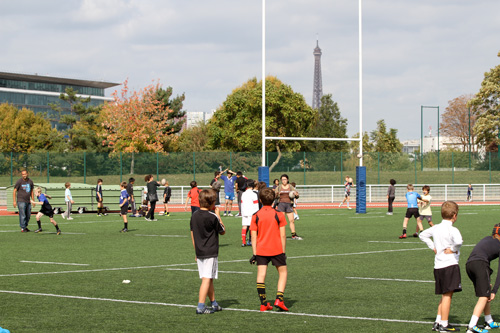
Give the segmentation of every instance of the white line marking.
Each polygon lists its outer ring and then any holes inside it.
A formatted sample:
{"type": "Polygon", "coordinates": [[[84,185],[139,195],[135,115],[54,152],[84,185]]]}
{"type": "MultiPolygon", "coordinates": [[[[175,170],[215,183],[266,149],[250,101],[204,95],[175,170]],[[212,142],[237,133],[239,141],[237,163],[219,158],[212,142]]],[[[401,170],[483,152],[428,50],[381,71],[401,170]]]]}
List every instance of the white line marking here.
{"type": "MultiPolygon", "coordinates": [[[[187,269],[171,268],[167,268],[164,270],[179,271],[185,271],[194,272],[198,272],[198,270],[196,269],[187,269]]],[[[252,272],[248,272],[230,271],[217,271],[220,273],[225,273],[242,274],[253,274],[252,272]]]]}
{"type": "Polygon", "coordinates": [[[183,235],[152,235],[140,234],[136,234],[133,236],[150,237],[171,237],[176,238],[177,236],[177,238],[181,237],[184,238],[189,236],[183,235]]]}
{"type": "Polygon", "coordinates": [[[358,277],[346,277],[346,279],[350,279],[367,280],[386,281],[408,282],[429,283],[433,283],[436,281],[418,280],[402,279],[398,279],[380,278],[376,278],[358,277]]]}
{"type": "MultiPolygon", "coordinates": [[[[80,296],[61,295],[44,293],[38,293],[15,291],[0,290],[0,293],[14,294],[23,295],[40,296],[75,299],[97,301],[102,301],[122,303],[145,305],[151,305],[168,306],[180,308],[188,308],[192,309],[196,308],[196,305],[175,304],[169,303],[154,302],[136,301],[116,299],[106,298],[96,298],[80,296]]],[[[424,321],[415,321],[395,319],[378,318],[360,317],[329,315],[287,312],[272,311],[268,311],[263,314],[276,315],[301,316],[306,317],[341,319],[355,320],[378,321],[387,322],[404,323],[421,324],[430,325],[434,322],[424,321]]],[[[259,310],[247,309],[224,308],[224,311],[233,311],[244,312],[261,313],[259,310]]],[[[465,324],[452,324],[455,326],[465,326],[465,324]]]]}
{"type": "MultiPolygon", "coordinates": [[[[12,233],[16,232],[21,233],[21,231],[19,230],[2,230],[4,231],[0,231],[0,233],[12,233]]],[[[86,235],[86,233],[79,233],[63,232],[63,234],[68,235],[86,235]]],[[[56,234],[56,232],[45,232],[44,230],[43,234],[56,234]]]]}
{"type": "Polygon", "coordinates": [[[351,219],[366,219],[381,218],[385,218],[385,216],[354,216],[352,217],[348,217],[351,219]]]}
{"type": "Polygon", "coordinates": [[[69,263],[50,262],[34,261],[28,261],[22,260],[19,262],[23,263],[27,263],[44,264],[48,264],[63,265],[80,266],[90,266],[89,264],[85,264],[69,263]]]}
{"type": "MultiPolygon", "coordinates": [[[[53,272],[44,272],[26,273],[8,274],[4,274],[0,275],[1,277],[23,276],[56,274],[77,273],[95,272],[124,270],[143,269],[159,268],[174,267],[183,266],[196,265],[195,261],[194,263],[175,264],[163,265],[147,266],[129,267],[113,268],[109,268],[86,270],[61,271],[53,272]]],[[[372,254],[394,252],[416,251],[423,250],[430,250],[426,247],[424,248],[403,249],[391,250],[373,251],[350,253],[331,254],[319,255],[300,256],[292,257],[286,257],[289,259],[318,258],[323,257],[346,256],[353,255],[357,255],[372,254]]],[[[249,259],[241,259],[237,260],[219,261],[219,263],[226,263],[247,262],[249,259]]]]}
{"type": "Polygon", "coordinates": [[[372,241],[368,241],[368,243],[381,243],[398,244],[417,244],[421,245],[424,244],[423,242],[419,241],[420,242],[404,241],[372,241]]]}

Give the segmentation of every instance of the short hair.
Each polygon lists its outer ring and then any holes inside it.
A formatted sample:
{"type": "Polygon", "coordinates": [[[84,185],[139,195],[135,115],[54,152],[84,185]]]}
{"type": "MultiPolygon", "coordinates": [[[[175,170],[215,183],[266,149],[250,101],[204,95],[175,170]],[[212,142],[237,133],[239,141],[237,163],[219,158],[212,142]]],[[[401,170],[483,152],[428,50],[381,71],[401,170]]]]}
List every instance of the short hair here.
{"type": "Polygon", "coordinates": [[[236,175],[241,177],[243,174],[241,171],[238,171],[236,174],[236,175]]]}
{"type": "Polygon", "coordinates": [[[391,185],[395,185],[396,184],[396,180],[392,179],[389,180],[391,181],[389,181],[391,185]]]}
{"type": "Polygon", "coordinates": [[[66,188],[69,188],[71,184],[70,182],[66,182],[65,185],[66,188]]]}
{"type": "Polygon", "coordinates": [[[210,209],[214,204],[216,200],[217,196],[217,192],[211,189],[205,189],[201,191],[199,195],[199,199],[200,207],[210,209]]]}
{"type": "Polygon", "coordinates": [[[197,186],[197,182],[193,180],[193,181],[190,182],[190,186],[193,188],[197,186]]]}
{"type": "Polygon", "coordinates": [[[98,178],[97,183],[101,183],[104,181],[101,179],[99,179],[98,178]]]}
{"type": "Polygon", "coordinates": [[[275,197],[276,196],[274,190],[270,188],[266,187],[262,189],[259,194],[259,198],[264,206],[269,206],[273,204],[275,197]]]}
{"type": "Polygon", "coordinates": [[[247,188],[254,188],[255,186],[255,181],[252,179],[248,179],[247,178],[246,183],[247,188]]]}
{"type": "Polygon", "coordinates": [[[266,182],[261,181],[259,182],[258,182],[256,187],[260,190],[266,188],[267,186],[266,182]]]}
{"type": "Polygon", "coordinates": [[[450,220],[454,215],[458,214],[459,208],[458,204],[457,204],[453,201],[446,201],[442,204],[441,209],[441,215],[443,219],[450,220]]]}
{"type": "Polygon", "coordinates": [[[413,184],[408,184],[407,186],[407,190],[413,191],[414,189],[414,188],[413,184]]]}
{"type": "Polygon", "coordinates": [[[42,192],[42,191],[41,187],[37,186],[38,187],[35,187],[34,191],[35,195],[37,193],[41,194],[42,192]]]}
{"type": "Polygon", "coordinates": [[[279,184],[279,179],[274,179],[273,182],[274,185],[277,181],[279,184]]]}
{"type": "Polygon", "coordinates": [[[148,174],[150,175],[146,175],[144,179],[147,183],[153,176],[151,175],[153,174],[148,174]]]}
{"type": "Polygon", "coordinates": [[[426,185],[422,187],[422,190],[427,190],[425,191],[430,192],[430,186],[426,185]]]}
{"type": "Polygon", "coordinates": [[[126,188],[127,186],[127,182],[123,181],[120,183],[120,185],[121,187],[126,188]]]}
{"type": "Polygon", "coordinates": [[[289,183],[294,187],[296,187],[296,183],[294,182],[289,183]]]}
{"type": "Polygon", "coordinates": [[[216,177],[220,174],[220,171],[215,171],[214,174],[215,178],[216,177]]]}
{"type": "Polygon", "coordinates": [[[281,180],[284,176],[288,181],[289,178],[287,174],[282,174],[280,178],[281,180]]]}
{"type": "Polygon", "coordinates": [[[135,182],[135,180],[132,176],[130,179],[129,177],[129,183],[135,182]]]}

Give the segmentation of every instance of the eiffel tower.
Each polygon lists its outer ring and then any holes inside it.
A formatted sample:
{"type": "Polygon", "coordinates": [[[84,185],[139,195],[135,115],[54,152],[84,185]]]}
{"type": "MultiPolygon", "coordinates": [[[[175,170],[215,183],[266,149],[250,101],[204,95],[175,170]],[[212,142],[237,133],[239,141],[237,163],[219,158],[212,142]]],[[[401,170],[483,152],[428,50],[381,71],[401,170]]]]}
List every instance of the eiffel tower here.
{"type": "Polygon", "coordinates": [[[319,47],[319,40],[317,40],[317,45],[313,52],[315,60],[314,73],[313,94],[312,109],[318,109],[321,105],[321,97],[323,96],[322,87],[321,61],[321,57],[322,53],[319,47]]]}

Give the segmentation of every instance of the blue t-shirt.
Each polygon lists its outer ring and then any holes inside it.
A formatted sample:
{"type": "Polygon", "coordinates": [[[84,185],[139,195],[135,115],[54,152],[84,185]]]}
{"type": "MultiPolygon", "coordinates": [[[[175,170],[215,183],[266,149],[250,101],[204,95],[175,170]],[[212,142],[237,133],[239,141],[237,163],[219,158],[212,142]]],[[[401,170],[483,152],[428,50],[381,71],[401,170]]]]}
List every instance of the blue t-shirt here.
{"type": "Polygon", "coordinates": [[[410,208],[418,208],[418,205],[417,198],[423,198],[417,192],[413,192],[413,191],[411,192],[407,192],[406,194],[406,198],[408,205],[407,207],[410,208]]]}
{"type": "Polygon", "coordinates": [[[120,194],[120,202],[119,200],[120,205],[123,204],[124,201],[129,199],[129,197],[128,193],[126,189],[123,189],[120,194]]]}
{"type": "Polygon", "coordinates": [[[42,202],[44,204],[49,204],[47,197],[42,193],[38,196],[39,203],[40,202],[42,202]]]}
{"type": "Polygon", "coordinates": [[[220,178],[224,181],[224,190],[225,194],[234,194],[234,185],[237,178],[238,177],[233,176],[230,178],[224,175],[223,174],[220,178]]]}

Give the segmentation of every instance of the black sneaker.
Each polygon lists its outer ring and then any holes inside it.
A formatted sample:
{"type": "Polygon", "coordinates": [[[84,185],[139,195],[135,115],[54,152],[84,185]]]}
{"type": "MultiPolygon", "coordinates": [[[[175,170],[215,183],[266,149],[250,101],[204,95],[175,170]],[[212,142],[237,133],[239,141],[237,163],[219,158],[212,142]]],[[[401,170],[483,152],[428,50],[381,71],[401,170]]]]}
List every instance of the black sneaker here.
{"type": "Polygon", "coordinates": [[[42,228],[40,228],[34,231],[36,233],[42,232],[42,228]]]}
{"type": "Polygon", "coordinates": [[[57,235],[60,235],[61,234],[61,230],[59,228],[57,231],[57,235]]]}
{"type": "Polygon", "coordinates": [[[123,233],[128,232],[128,229],[126,228],[124,228],[120,231],[123,233]]]}
{"type": "Polygon", "coordinates": [[[223,309],[221,306],[217,304],[216,306],[212,306],[212,310],[215,312],[222,311],[223,309]]]}
{"type": "Polygon", "coordinates": [[[211,308],[205,306],[203,309],[201,309],[197,308],[196,310],[196,314],[213,314],[214,312],[215,311],[211,308]]]}
{"type": "Polygon", "coordinates": [[[439,325],[438,331],[441,332],[459,332],[460,330],[460,328],[458,327],[454,327],[449,324],[445,327],[441,325],[439,325]]]}
{"type": "Polygon", "coordinates": [[[439,328],[440,324],[438,322],[434,322],[432,329],[432,331],[439,331],[439,328]]]}
{"type": "Polygon", "coordinates": [[[27,228],[25,228],[20,231],[22,232],[29,232],[31,231],[27,228]]]}

